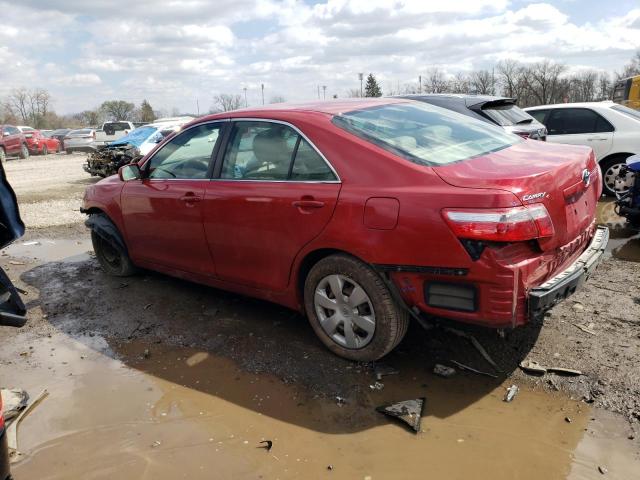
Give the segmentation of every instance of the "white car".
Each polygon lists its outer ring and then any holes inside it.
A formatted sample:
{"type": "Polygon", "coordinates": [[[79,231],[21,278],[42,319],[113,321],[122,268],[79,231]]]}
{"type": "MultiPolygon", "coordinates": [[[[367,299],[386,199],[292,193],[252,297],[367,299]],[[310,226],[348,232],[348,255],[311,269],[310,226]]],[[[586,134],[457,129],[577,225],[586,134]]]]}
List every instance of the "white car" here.
{"type": "Polygon", "coordinates": [[[640,112],[609,101],[602,102],[570,103],[547,105],[525,108],[526,112],[545,125],[548,131],[547,142],[589,146],[593,149],[603,174],[603,193],[615,197],[614,187],[616,175],[628,156],[640,153],[640,112]]]}
{"type": "Polygon", "coordinates": [[[170,119],[172,121],[161,121],[139,127],[132,131],[127,135],[113,142],[107,144],[111,146],[128,144],[137,147],[141,155],[145,155],[149,152],[168,135],[179,130],[181,126],[192,120],[191,116],[182,118],[170,119]]]}

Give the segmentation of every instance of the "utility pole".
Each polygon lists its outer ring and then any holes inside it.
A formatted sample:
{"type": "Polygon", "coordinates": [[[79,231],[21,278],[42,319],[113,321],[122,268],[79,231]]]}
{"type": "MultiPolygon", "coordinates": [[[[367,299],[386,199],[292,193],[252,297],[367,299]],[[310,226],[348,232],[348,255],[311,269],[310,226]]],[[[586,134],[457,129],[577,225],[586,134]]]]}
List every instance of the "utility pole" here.
{"type": "Polygon", "coordinates": [[[264,101],[264,85],[262,82],[261,86],[262,100],[262,104],[263,106],[265,102],[264,101]]]}
{"type": "Polygon", "coordinates": [[[358,73],[358,75],[360,82],[360,97],[363,97],[363,73],[358,73]]]}
{"type": "Polygon", "coordinates": [[[418,89],[418,93],[423,93],[421,92],[422,88],[422,78],[420,74],[419,77],[419,82],[418,89]]]}
{"type": "Polygon", "coordinates": [[[247,87],[245,87],[243,88],[244,92],[245,102],[245,107],[248,107],[247,96],[247,87]]]}
{"type": "Polygon", "coordinates": [[[197,114],[199,117],[199,102],[197,98],[196,98],[197,114]]]}
{"type": "Polygon", "coordinates": [[[320,85],[317,85],[317,96],[320,101],[320,85]]]}
{"type": "Polygon", "coordinates": [[[323,99],[326,100],[326,90],[327,86],[325,85],[322,86],[323,92],[323,99]]]}

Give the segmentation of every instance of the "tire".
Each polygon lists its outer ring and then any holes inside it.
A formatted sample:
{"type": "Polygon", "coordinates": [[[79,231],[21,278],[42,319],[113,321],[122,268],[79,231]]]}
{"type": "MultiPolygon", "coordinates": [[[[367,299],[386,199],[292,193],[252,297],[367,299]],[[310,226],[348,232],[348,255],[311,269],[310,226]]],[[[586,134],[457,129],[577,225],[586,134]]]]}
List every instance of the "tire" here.
{"type": "Polygon", "coordinates": [[[5,163],[6,161],[6,153],[3,147],[0,147],[0,163],[5,163]]]}
{"type": "Polygon", "coordinates": [[[20,158],[23,159],[28,159],[30,155],[27,146],[24,144],[22,144],[20,154],[20,158]]]}
{"type": "Polygon", "coordinates": [[[72,154],[72,150],[68,149],[65,150],[67,155],[72,154]]]}
{"type": "Polygon", "coordinates": [[[313,330],[327,348],[337,355],[350,360],[364,362],[377,360],[393,350],[400,342],[406,333],[409,322],[408,313],[395,303],[390,292],[379,275],[368,266],[354,257],[343,254],[336,254],[324,258],[314,265],[305,280],[304,293],[304,301],[306,313],[313,330]],[[339,288],[341,289],[342,299],[332,293],[339,288]]]}
{"type": "Polygon", "coordinates": [[[95,254],[103,270],[109,275],[119,277],[131,276],[137,272],[137,270],[126,253],[118,251],[94,231],[91,231],[91,238],[95,254]]]}
{"type": "Polygon", "coordinates": [[[601,169],[603,185],[603,194],[608,196],[615,197],[615,191],[613,188],[615,177],[621,166],[625,164],[625,161],[628,156],[614,156],[601,161],[599,165],[601,169]]]}
{"type": "Polygon", "coordinates": [[[46,145],[43,145],[42,151],[42,155],[45,156],[48,154],[48,149],[46,145]]]}

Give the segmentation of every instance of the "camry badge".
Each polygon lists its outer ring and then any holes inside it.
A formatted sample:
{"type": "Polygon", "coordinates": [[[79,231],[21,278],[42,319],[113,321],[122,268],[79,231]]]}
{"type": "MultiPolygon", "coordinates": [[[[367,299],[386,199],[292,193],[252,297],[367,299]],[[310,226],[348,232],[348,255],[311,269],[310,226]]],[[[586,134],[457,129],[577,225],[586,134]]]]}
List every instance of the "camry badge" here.
{"type": "Polygon", "coordinates": [[[582,173],[582,182],[584,183],[585,187],[588,187],[590,183],[590,172],[586,169],[584,169],[582,173]]]}
{"type": "Polygon", "coordinates": [[[545,196],[546,192],[539,192],[537,193],[525,195],[522,198],[523,201],[528,201],[537,199],[542,198],[545,196]]]}

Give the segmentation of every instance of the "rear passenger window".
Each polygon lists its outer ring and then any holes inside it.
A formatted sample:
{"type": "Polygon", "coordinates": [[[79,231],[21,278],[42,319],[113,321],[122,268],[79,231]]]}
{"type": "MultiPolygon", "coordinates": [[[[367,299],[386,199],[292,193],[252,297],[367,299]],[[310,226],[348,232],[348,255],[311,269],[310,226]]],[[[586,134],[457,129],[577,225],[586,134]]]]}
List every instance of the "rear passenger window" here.
{"type": "Polygon", "coordinates": [[[545,117],[548,112],[548,110],[537,110],[533,111],[528,111],[529,114],[534,117],[535,120],[543,124],[544,124],[545,117]]]}
{"type": "Polygon", "coordinates": [[[313,147],[293,129],[286,125],[278,123],[258,121],[239,121],[234,123],[234,127],[224,156],[221,175],[222,179],[280,181],[329,181],[337,179],[329,166],[313,147]]]}
{"type": "Polygon", "coordinates": [[[577,109],[571,108],[562,108],[553,110],[549,114],[546,125],[548,130],[549,135],[586,134],[604,132],[610,132],[614,129],[609,122],[601,116],[592,110],[584,108],[577,109]]]}

